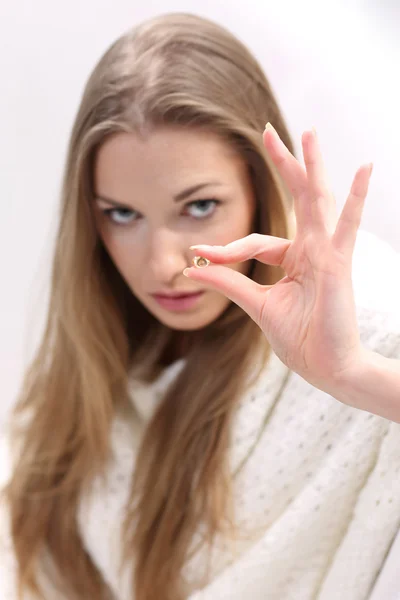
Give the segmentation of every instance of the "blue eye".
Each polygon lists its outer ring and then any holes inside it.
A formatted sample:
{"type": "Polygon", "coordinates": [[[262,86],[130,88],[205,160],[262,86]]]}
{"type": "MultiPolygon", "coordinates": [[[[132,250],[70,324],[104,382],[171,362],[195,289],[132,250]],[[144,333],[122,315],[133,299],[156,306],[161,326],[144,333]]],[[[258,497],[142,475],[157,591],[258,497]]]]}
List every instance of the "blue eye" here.
{"type": "Polygon", "coordinates": [[[137,220],[137,212],[129,209],[123,208],[114,208],[110,209],[105,209],[103,212],[107,217],[110,220],[114,223],[118,225],[124,225],[128,224],[133,221],[137,220]]]}
{"type": "Polygon", "coordinates": [[[204,200],[199,200],[191,202],[185,206],[186,209],[193,218],[199,219],[206,218],[210,216],[215,212],[216,206],[222,203],[218,200],[214,199],[208,199],[204,200]]]}

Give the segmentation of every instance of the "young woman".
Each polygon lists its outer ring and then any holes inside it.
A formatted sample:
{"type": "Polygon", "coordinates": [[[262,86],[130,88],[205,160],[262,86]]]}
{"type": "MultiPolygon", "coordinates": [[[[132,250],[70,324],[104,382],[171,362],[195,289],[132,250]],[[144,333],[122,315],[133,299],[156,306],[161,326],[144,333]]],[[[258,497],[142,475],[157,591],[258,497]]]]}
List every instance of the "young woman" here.
{"type": "Polygon", "coordinates": [[[176,14],[150,20],[118,39],[104,55],[89,78],[71,136],[66,166],[47,327],[37,354],[27,374],[14,418],[12,462],[2,505],[0,548],[0,595],[3,600],[35,598],[55,600],[218,600],[225,599],[367,600],[400,524],[400,426],[393,419],[393,402],[365,390],[355,393],[366,359],[378,352],[389,358],[397,356],[400,341],[388,300],[395,300],[391,276],[399,258],[375,238],[356,234],[370,175],[370,166],[358,170],[342,218],[336,223],[332,196],[325,185],[315,133],[302,136],[306,171],[293,157],[290,137],[264,73],[245,47],[226,30],[202,18],[176,14]],[[382,269],[366,273],[364,252],[369,245],[382,269]]]}

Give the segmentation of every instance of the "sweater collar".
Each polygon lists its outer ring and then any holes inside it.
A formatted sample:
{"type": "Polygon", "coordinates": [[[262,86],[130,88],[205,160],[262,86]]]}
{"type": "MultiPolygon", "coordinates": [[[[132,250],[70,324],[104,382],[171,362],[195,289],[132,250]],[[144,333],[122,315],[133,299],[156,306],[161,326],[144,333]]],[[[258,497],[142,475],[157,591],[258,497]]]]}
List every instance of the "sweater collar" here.
{"type": "MultiPolygon", "coordinates": [[[[233,475],[237,474],[242,468],[256,446],[260,437],[272,414],[282,392],[289,374],[289,370],[273,352],[268,361],[255,382],[248,386],[238,404],[233,426],[231,440],[231,469],[233,475]]],[[[150,421],[169,386],[173,383],[185,366],[185,359],[180,359],[165,368],[153,382],[145,382],[132,375],[129,380],[129,392],[130,398],[142,424],[146,425],[150,421]]],[[[255,363],[254,368],[258,369],[259,365],[255,363]]]]}

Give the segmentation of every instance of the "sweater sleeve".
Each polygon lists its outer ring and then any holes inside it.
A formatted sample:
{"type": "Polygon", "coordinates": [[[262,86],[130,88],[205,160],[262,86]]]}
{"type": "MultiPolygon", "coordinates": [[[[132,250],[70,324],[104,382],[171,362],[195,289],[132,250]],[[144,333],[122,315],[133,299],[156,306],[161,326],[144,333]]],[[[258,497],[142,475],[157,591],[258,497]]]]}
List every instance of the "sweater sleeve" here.
{"type": "MultiPolygon", "coordinates": [[[[370,234],[362,232],[357,241],[353,264],[353,284],[358,312],[360,335],[365,346],[386,357],[400,360],[400,255],[390,245],[370,234]]],[[[393,542],[383,563],[369,599],[374,600],[400,600],[399,566],[400,562],[400,512],[396,519],[392,516],[386,527],[393,527],[392,536],[393,542]]],[[[392,423],[383,446],[383,450],[388,446],[393,436],[393,454],[398,444],[397,425],[392,423]]],[[[394,485],[393,476],[390,471],[388,482],[380,481],[381,494],[392,491],[394,485]]],[[[392,454],[390,464],[399,464],[392,454]]],[[[374,549],[377,550],[377,539],[374,540],[374,549]]],[[[380,523],[385,520],[381,516],[380,523]]],[[[352,527],[357,525],[353,522],[352,527]]]]}

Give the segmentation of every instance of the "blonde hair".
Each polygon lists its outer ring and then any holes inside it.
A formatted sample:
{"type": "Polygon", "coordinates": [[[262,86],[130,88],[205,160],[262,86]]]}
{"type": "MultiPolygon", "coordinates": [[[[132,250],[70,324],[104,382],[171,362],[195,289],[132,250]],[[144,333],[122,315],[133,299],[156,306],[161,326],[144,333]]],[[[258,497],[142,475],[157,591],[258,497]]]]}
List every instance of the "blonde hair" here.
{"type": "MultiPolygon", "coordinates": [[[[149,379],[161,368],[176,335],[157,322],[135,298],[113,264],[96,232],[91,206],[93,198],[93,165],[97,150],[107,137],[120,131],[144,134],[160,125],[202,128],[219,136],[239,152],[249,169],[257,203],[256,232],[288,238],[287,214],[290,208],[290,197],[265,153],[261,134],[266,122],[271,121],[288,147],[293,150],[285,123],[261,67],[243,44],[221,26],[193,15],[170,14],[147,21],[119,38],[102,57],[87,82],[70,139],[63,183],[61,213],[53,266],[50,304],[44,336],[25,378],[15,416],[28,415],[27,424],[20,436],[20,449],[7,494],[10,509],[12,536],[19,569],[19,590],[40,593],[39,573],[51,559],[53,577],[69,599],[107,599],[111,592],[83,546],[77,524],[77,508],[81,494],[105,468],[110,449],[110,428],[118,408],[128,401],[128,376],[132,364],[145,364],[149,379]]],[[[233,303],[218,320],[201,331],[181,335],[197,341],[189,345],[184,368],[162,402],[146,430],[139,453],[126,517],[125,560],[136,566],[131,595],[137,600],[183,600],[185,593],[182,571],[193,536],[200,521],[206,524],[208,544],[222,531],[229,530],[231,496],[228,461],[232,417],[256,351],[269,350],[255,323],[233,303]]],[[[254,262],[250,277],[261,283],[273,283],[282,277],[281,270],[254,262]]]]}

